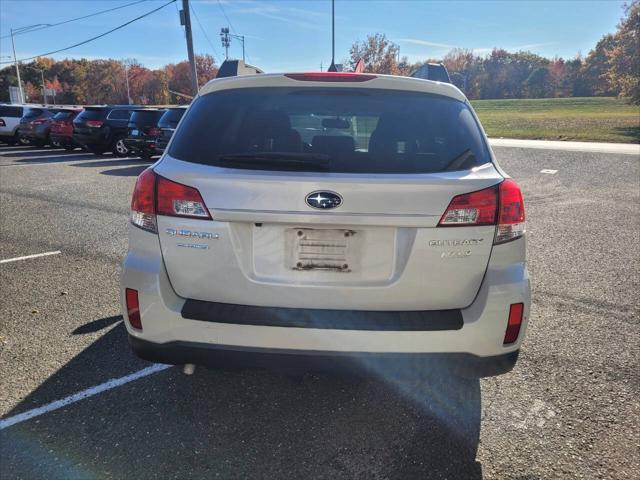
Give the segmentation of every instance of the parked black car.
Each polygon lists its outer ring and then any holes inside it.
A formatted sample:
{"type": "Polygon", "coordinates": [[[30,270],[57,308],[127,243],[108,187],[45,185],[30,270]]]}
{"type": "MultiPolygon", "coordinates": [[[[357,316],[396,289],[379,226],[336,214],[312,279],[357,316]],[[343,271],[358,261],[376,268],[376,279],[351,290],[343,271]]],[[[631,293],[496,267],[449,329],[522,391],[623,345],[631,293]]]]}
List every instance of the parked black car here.
{"type": "Polygon", "coordinates": [[[188,108],[188,106],[174,107],[167,109],[158,122],[158,126],[162,133],[158,137],[156,145],[156,149],[160,154],[164,151],[176,128],[180,120],[188,108]]]}
{"type": "Polygon", "coordinates": [[[74,129],[73,134],[73,139],[84,148],[97,155],[101,155],[106,151],[111,151],[117,156],[123,157],[129,155],[129,150],[124,141],[127,135],[127,126],[132,112],[140,107],[131,105],[96,106],[85,107],[84,111],[77,116],[73,122],[74,129]]]}
{"type": "Polygon", "coordinates": [[[129,120],[127,136],[124,141],[127,148],[134,154],[144,158],[149,158],[159,153],[156,148],[157,146],[157,140],[161,133],[158,122],[165,112],[165,109],[138,109],[133,112],[129,120]]]}
{"type": "Polygon", "coordinates": [[[50,142],[49,134],[51,121],[53,117],[59,110],[54,108],[36,107],[25,107],[24,112],[19,124],[18,133],[19,137],[38,147],[42,147],[50,142]]]}

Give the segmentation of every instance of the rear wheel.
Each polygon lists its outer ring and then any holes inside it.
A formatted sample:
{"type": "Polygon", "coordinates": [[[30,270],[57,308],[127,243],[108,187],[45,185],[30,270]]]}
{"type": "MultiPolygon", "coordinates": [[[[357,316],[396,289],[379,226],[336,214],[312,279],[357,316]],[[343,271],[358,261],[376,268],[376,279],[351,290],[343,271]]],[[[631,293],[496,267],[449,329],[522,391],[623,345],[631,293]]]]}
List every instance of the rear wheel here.
{"type": "Polygon", "coordinates": [[[124,157],[128,156],[130,152],[128,147],[124,144],[124,137],[117,137],[113,143],[112,150],[113,154],[119,157],[124,157]]]}
{"type": "Polygon", "coordinates": [[[76,146],[74,145],[67,144],[62,147],[67,151],[71,151],[75,150],[76,146]]]}

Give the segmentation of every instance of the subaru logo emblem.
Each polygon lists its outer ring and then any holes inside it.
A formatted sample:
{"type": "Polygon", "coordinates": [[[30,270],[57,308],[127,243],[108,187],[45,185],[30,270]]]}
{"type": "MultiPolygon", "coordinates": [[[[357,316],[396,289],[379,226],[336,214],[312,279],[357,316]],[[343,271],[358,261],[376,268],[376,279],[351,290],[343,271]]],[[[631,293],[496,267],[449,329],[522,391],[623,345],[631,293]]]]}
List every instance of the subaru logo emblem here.
{"type": "Polygon", "coordinates": [[[307,195],[305,200],[308,206],[317,209],[331,209],[339,207],[342,203],[342,197],[338,194],[334,192],[326,191],[314,191],[307,195]]]}

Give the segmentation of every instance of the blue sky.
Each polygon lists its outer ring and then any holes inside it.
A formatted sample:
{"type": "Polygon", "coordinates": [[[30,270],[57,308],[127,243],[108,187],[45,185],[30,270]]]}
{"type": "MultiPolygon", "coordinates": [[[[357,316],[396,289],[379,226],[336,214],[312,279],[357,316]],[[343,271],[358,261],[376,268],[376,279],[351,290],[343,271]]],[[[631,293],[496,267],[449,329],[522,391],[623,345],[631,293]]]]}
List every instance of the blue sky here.
{"type": "MultiPolygon", "coordinates": [[[[453,47],[471,48],[481,55],[497,47],[513,50],[525,49],[546,56],[574,57],[579,51],[585,56],[604,33],[613,32],[622,14],[623,1],[556,1],[548,0],[526,1],[394,1],[336,0],[336,60],[347,58],[350,45],[371,33],[382,32],[401,46],[401,53],[413,61],[440,57],[453,47]]],[[[219,61],[223,52],[219,36],[220,27],[228,25],[225,12],[235,33],[245,35],[248,61],[268,71],[319,70],[321,61],[326,68],[331,59],[330,40],[331,4],[329,0],[191,0],[200,23],[192,16],[195,50],[199,53],[210,53],[219,61]]],[[[183,60],[187,57],[184,37],[177,10],[182,3],[179,1],[106,37],[54,56],[58,58],[70,57],[134,59],[151,68],[183,60]]],[[[30,57],[79,42],[115,27],[163,4],[169,0],[149,0],[125,8],[65,25],[15,36],[18,58],[30,57]]],[[[0,36],[9,35],[9,29],[35,24],[57,22],[130,3],[134,0],[0,0],[0,36]]],[[[0,61],[8,61],[12,54],[10,38],[0,38],[0,61]]],[[[229,56],[241,57],[240,42],[233,40],[229,56]]]]}

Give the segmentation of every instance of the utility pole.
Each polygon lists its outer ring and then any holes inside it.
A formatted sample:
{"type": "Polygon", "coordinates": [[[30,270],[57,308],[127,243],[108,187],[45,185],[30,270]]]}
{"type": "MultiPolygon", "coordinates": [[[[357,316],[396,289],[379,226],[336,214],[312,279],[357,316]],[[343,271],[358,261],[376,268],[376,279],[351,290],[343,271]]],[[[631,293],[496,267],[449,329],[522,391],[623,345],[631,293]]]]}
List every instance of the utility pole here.
{"type": "Polygon", "coordinates": [[[192,32],[190,16],[190,11],[189,0],[182,0],[182,4],[183,8],[182,12],[181,19],[185,28],[187,47],[191,73],[192,92],[194,96],[198,94],[198,87],[197,72],[193,48],[192,32]]]}
{"type": "Polygon", "coordinates": [[[129,83],[128,74],[128,65],[127,61],[123,61],[123,64],[125,73],[126,87],[127,93],[128,105],[131,105],[132,101],[131,100],[129,83]]]}
{"type": "Polygon", "coordinates": [[[330,72],[336,72],[337,70],[336,66],[335,65],[335,0],[332,0],[332,59],[331,64],[328,69],[327,71],[330,72]]]}
{"type": "Polygon", "coordinates": [[[225,49],[225,58],[227,61],[228,57],[228,51],[230,44],[230,39],[229,28],[227,27],[223,27],[220,34],[221,38],[222,45],[225,49]]]}
{"type": "Polygon", "coordinates": [[[10,29],[12,44],[17,80],[18,81],[19,95],[19,103],[24,103],[24,96],[22,84],[20,74],[20,72],[17,60],[13,31],[13,28],[10,29]]]}
{"type": "Polygon", "coordinates": [[[46,106],[47,104],[46,92],[44,75],[44,70],[40,70],[42,82],[43,100],[43,102],[46,106]]]}

